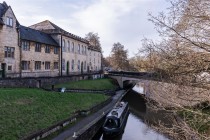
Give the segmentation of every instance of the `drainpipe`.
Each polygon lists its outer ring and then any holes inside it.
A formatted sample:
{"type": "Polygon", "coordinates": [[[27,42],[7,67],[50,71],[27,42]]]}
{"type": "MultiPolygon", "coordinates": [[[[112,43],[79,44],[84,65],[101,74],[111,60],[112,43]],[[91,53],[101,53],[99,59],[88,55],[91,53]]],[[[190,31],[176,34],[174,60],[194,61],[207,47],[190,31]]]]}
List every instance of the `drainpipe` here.
{"type": "Polygon", "coordinates": [[[63,43],[62,36],[62,32],[61,34],[61,65],[60,69],[61,73],[60,71],[60,76],[62,76],[62,66],[63,58],[63,54],[62,47],[63,45],[62,41],[63,43]]]}
{"type": "Polygon", "coordinates": [[[20,32],[20,25],[17,29],[18,35],[18,44],[20,55],[19,61],[20,59],[19,67],[20,71],[19,76],[21,79],[22,75],[22,64],[21,66],[22,62],[21,64],[22,60],[22,50],[21,45],[20,32]]]}

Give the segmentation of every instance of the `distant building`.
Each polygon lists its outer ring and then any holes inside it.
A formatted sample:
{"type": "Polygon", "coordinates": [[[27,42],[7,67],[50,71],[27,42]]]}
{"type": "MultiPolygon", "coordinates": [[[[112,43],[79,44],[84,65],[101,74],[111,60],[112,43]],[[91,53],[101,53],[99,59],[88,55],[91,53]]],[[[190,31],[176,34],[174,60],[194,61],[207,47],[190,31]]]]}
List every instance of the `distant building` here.
{"type": "Polygon", "coordinates": [[[0,3],[0,77],[34,77],[57,76],[70,75],[76,73],[84,73],[96,71],[101,71],[101,51],[96,49],[90,45],[88,41],[80,37],[66,31],[61,28],[53,23],[47,20],[33,25],[29,27],[25,27],[19,24],[11,7],[6,4],[6,2],[2,2],[4,3],[0,3]]]}
{"type": "Polygon", "coordinates": [[[89,46],[88,49],[88,70],[91,71],[100,71],[101,69],[101,64],[102,56],[101,51],[93,46],[89,46]]]}

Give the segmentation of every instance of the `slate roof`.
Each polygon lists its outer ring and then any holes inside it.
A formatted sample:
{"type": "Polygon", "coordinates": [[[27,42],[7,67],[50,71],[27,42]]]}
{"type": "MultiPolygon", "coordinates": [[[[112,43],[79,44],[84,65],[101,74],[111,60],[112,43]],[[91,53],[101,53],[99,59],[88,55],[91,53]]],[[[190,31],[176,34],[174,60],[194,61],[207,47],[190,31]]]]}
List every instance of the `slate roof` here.
{"type": "Polygon", "coordinates": [[[6,3],[7,2],[2,2],[4,3],[0,3],[0,24],[4,24],[2,17],[5,13],[9,7],[6,3]]]}
{"type": "Polygon", "coordinates": [[[20,25],[19,27],[20,31],[20,38],[24,40],[32,41],[44,44],[55,46],[60,46],[57,43],[50,35],[40,31],[36,30],[20,25]]]}
{"type": "Polygon", "coordinates": [[[48,20],[44,20],[46,21],[43,21],[39,23],[35,24],[31,26],[29,26],[35,29],[37,28],[34,28],[34,26],[39,25],[45,24],[46,23],[52,26],[54,29],[49,29],[45,28],[41,29],[43,31],[47,33],[51,34],[55,33],[56,35],[56,33],[61,34],[61,33],[71,38],[81,41],[85,43],[89,43],[87,40],[81,37],[68,32],[63,29],[55,24],[48,20]]]}

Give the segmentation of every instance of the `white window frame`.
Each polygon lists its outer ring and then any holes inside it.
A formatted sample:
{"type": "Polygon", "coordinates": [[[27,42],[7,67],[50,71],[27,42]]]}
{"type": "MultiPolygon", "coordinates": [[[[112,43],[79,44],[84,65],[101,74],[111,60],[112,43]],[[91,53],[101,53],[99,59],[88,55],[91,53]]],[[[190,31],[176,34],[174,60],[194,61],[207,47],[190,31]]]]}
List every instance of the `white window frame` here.
{"type": "Polygon", "coordinates": [[[6,17],[6,25],[12,27],[13,27],[13,18],[9,17],[6,17]]]}

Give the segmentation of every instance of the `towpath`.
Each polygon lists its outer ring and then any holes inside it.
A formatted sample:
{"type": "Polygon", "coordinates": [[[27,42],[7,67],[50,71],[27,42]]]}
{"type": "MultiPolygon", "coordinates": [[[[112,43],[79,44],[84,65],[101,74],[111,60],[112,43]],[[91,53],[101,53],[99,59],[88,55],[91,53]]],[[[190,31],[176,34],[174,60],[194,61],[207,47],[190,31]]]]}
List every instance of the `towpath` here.
{"type": "Polygon", "coordinates": [[[90,127],[99,120],[110,111],[117,102],[121,100],[125,92],[125,90],[120,90],[115,93],[117,94],[112,97],[112,101],[107,105],[100,110],[84,118],[71,127],[67,130],[61,133],[56,137],[52,140],[73,140],[77,138],[72,136],[76,135],[81,133],[88,129],[90,127]]]}

